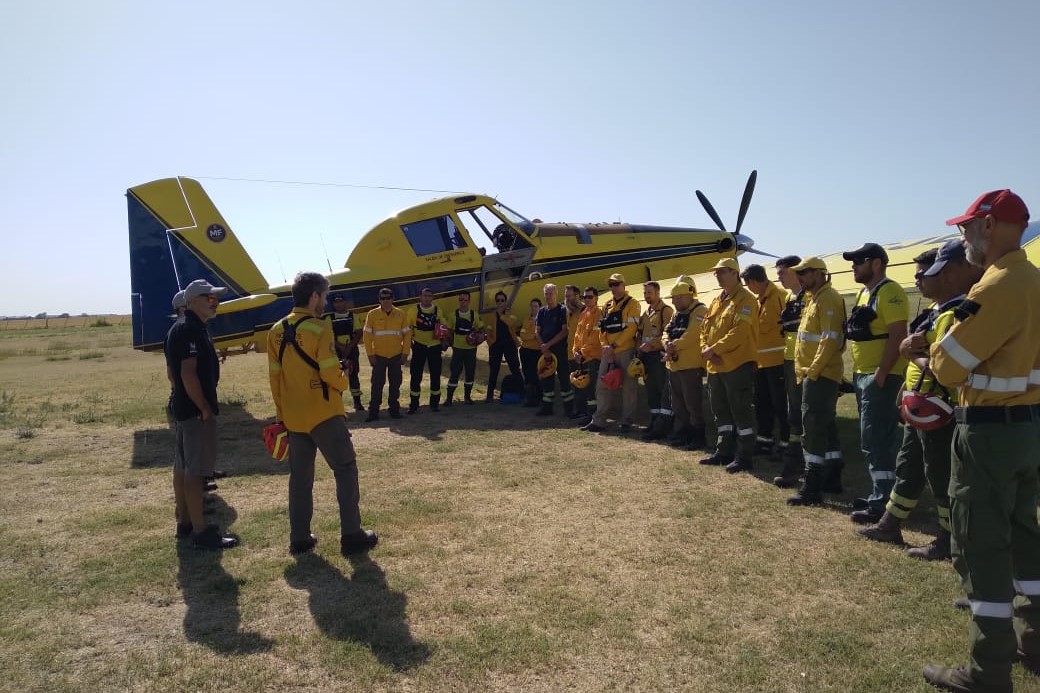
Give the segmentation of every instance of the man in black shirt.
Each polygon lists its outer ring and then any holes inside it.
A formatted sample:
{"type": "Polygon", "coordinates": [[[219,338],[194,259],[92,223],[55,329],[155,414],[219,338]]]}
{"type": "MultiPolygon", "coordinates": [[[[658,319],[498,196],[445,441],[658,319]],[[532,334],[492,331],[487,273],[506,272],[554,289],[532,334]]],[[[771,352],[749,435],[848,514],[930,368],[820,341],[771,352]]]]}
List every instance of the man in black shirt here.
{"type": "Polygon", "coordinates": [[[557,288],[555,284],[549,283],[542,288],[547,304],[540,308],[535,318],[536,331],[542,355],[553,354],[556,358],[557,368],[555,374],[541,379],[542,395],[542,403],[537,415],[546,416],[553,414],[555,389],[554,376],[558,381],[565,415],[569,417],[573,411],[573,401],[574,393],[569,381],[567,343],[568,330],[566,308],[557,302],[557,288]]]}
{"type": "Polygon", "coordinates": [[[227,288],[211,286],[206,280],[195,280],[184,289],[185,313],[173,325],[167,335],[165,349],[167,370],[173,381],[172,409],[176,424],[176,453],[173,473],[178,537],[187,537],[190,533],[194,545],[199,548],[219,549],[230,548],[238,543],[236,538],[223,536],[216,526],[206,526],[203,513],[203,493],[207,477],[212,476],[216,459],[218,402],[216,392],[219,379],[220,364],[205,325],[216,313],[219,297],[227,288]]]}

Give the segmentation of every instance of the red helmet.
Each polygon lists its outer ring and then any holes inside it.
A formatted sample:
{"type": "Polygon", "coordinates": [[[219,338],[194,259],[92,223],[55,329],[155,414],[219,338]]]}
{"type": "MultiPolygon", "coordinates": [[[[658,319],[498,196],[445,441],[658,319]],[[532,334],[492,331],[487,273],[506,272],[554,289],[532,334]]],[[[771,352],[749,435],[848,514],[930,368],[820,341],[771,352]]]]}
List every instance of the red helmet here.
{"type": "Polygon", "coordinates": [[[435,324],[433,331],[433,337],[436,339],[445,339],[448,337],[449,333],[447,326],[439,322],[435,324]]]}
{"type": "Polygon", "coordinates": [[[953,407],[941,397],[933,393],[924,393],[913,391],[904,392],[900,406],[902,417],[907,424],[919,430],[929,431],[941,428],[949,423],[953,417],[953,407]]]}
{"type": "Polygon", "coordinates": [[[624,374],[621,368],[611,365],[606,373],[600,378],[609,390],[616,390],[622,387],[624,379],[624,374]]]}
{"type": "Polygon", "coordinates": [[[486,333],[481,330],[471,330],[466,336],[466,343],[473,346],[477,346],[486,341],[486,333]]]}
{"type": "Polygon", "coordinates": [[[282,462],[287,459],[289,450],[288,432],[284,425],[280,422],[274,422],[263,427],[263,438],[264,444],[269,454],[277,461],[282,462]]]}

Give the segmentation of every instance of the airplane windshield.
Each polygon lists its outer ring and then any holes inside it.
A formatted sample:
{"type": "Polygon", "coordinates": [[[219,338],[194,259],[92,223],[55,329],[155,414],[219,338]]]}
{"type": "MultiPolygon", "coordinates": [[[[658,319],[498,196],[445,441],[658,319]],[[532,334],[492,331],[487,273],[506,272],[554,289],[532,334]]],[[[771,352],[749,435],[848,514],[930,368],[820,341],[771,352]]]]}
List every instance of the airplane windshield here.
{"type": "Polygon", "coordinates": [[[528,219],[512,210],[506,206],[496,201],[493,206],[494,210],[515,226],[530,235],[534,228],[534,224],[528,219]]]}

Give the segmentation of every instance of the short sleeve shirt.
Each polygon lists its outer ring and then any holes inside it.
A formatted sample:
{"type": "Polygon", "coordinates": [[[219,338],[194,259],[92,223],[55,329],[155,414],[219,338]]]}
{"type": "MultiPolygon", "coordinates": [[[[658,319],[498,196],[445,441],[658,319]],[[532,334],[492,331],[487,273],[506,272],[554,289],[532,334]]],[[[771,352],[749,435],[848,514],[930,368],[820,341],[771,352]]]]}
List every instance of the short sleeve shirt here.
{"type": "MultiPolygon", "coordinates": [[[[878,289],[875,310],[878,317],[870,323],[870,332],[875,335],[885,334],[889,324],[902,321],[909,322],[909,303],[905,292],[901,286],[894,281],[886,280],[883,286],[878,289]]],[[[884,338],[868,341],[850,342],[855,373],[865,374],[874,372],[879,366],[883,356],[886,342],[884,338]]],[[[858,296],[856,305],[867,305],[870,301],[870,291],[862,290],[858,296]]],[[[892,373],[903,374],[907,361],[901,356],[892,369],[892,373]]]]}
{"type": "Polygon", "coordinates": [[[190,309],[172,325],[168,333],[165,344],[165,355],[168,369],[173,374],[174,386],[172,403],[174,416],[178,422],[197,417],[202,413],[186,393],[181,374],[181,365],[184,360],[195,359],[198,378],[205,398],[214,414],[218,414],[217,388],[220,372],[219,360],[205,325],[190,309]]]}
{"type": "Polygon", "coordinates": [[[559,303],[554,309],[547,306],[540,307],[535,319],[541,339],[543,343],[550,341],[560,333],[567,324],[567,315],[565,306],[559,303]]]}

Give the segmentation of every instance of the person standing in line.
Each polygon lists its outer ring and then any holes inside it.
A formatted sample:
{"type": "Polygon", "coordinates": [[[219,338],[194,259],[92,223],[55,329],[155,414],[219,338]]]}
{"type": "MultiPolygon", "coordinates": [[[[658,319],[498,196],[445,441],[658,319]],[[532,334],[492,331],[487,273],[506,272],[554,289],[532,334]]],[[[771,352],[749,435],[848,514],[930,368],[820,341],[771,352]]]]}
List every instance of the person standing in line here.
{"type": "Polygon", "coordinates": [[[537,364],[541,354],[539,344],[535,319],[542,306],[542,300],[534,297],[529,304],[529,315],[522,325],[519,335],[520,340],[519,356],[524,377],[525,389],[524,407],[536,407],[540,405],[541,393],[540,381],[537,372],[537,364]]]}
{"type": "Polygon", "coordinates": [[[673,414],[668,393],[668,371],[663,359],[664,355],[662,340],[665,328],[671,322],[675,310],[660,297],[660,284],[655,281],[647,281],[643,286],[647,308],[640,318],[637,339],[638,346],[636,355],[644,363],[647,398],[651,420],[641,437],[644,441],[661,440],[671,434],[673,423],[673,414]]]}
{"type": "Polygon", "coordinates": [[[205,324],[216,315],[220,296],[227,292],[227,288],[214,286],[200,278],[188,284],[183,293],[185,311],[170,328],[165,341],[165,355],[168,373],[173,384],[172,411],[176,429],[176,440],[173,482],[175,500],[176,534],[178,538],[191,538],[194,547],[205,549],[229,549],[239,544],[236,538],[223,535],[217,526],[205,524],[203,495],[207,480],[214,473],[218,442],[217,432],[219,409],[217,390],[220,374],[220,363],[205,324]]]}
{"type": "Polygon", "coordinates": [[[691,450],[703,450],[706,445],[705,420],[703,397],[704,360],[701,354],[700,339],[701,327],[708,308],[698,300],[694,283],[678,282],[672,287],[671,296],[675,310],[673,317],[665,328],[664,342],[666,366],[668,373],[671,404],[675,419],[675,430],[668,439],[670,445],[691,450]]]}
{"type": "Polygon", "coordinates": [[[784,355],[784,374],[790,435],[788,446],[782,453],[783,467],[779,475],[773,479],[773,483],[780,488],[798,487],[805,464],[802,448],[802,419],[801,396],[802,388],[795,376],[795,352],[798,328],[800,323],[804,303],[805,291],[802,287],[798,275],[791,269],[801,263],[801,257],[791,255],[778,259],[775,264],[779,282],[786,291],[786,302],[780,317],[785,344],[784,355]]]}
{"type": "Polygon", "coordinates": [[[777,286],[767,278],[765,267],[751,263],[740,275],[747,287],[756,297],[759,305],[757,365],[755,387],[755,404],[758,428],[756,443],[756,451],[768,455],[775,461],[782,459],[782,454],[787,448],[790,434],[784,366],[785,343],[781,322],[781,314],[787,301],[777,286]],[[774,442],[774,429],[777,429],[777,438],[774,442]]]}
{"type": "Polygon", "coordinates": [[[963,215],[946,221],[961,231],[968,261],[986,270],[956,311],[957,322],[930,349],[930,365],[940,385],[958,389],[950,486],[953,561],[970,603],[970,666],[954,668],[929,664],[922,672],[927,683],[947,691],[1012,691],[1011,670],[1016,659],[1035,675],[1040,675],[1040,526],[1037,521],[1037,500],[1040,490],[1037,461],[1040,457],[1040,271],[1030,263],[1020,243],[1030,215],[1021,197],[1007,189],[982,194],[963,215]]]}
{"type": "Polygon", "coordinates": [[[758,303],[753,295],[741,283],[739,266],[735,258],[723,258],[712,269],[722,291],[712,302],[701,325],[701,353],[706,363],[708,392],[717,432],[717,441],[713,454],[700,460],[699,464],[724,466],[730,474],[752,469],[755,443],[754,400],[755,361],[757,354],[758,303]]]}
{"type": "Polygon", "coordinates": [[[408,414],[415,414],[419,412],[422,382],[424,369],[428,368],[430,379],[429,405],[431,411],[438,412],[441,397],[440,382],[442,367],[442,339],[435,333],[440,320],[437,305],[433,303],[433,291],[428,287],[423,287],[420,292],[420,302],[409,310],[407,322],[411,330],[412,339],[411,352],[408,414]]]}
{"type": "Polygon", "coordinates": [[[473,340],[473,336],[484,329],[484,323],[476,312],[470,308],[471,298],[469,292],[463,291],[458,294],[458,308],[449,315],[447,325],[449,333],[448,339],[452,346],[452,354],[445,402],[445,406],[451,406],[458,383],[459,376],[465,371],[464,392],[464,404],[473,405],[472,392],[475,380],[476,354],[477,342],[473,340]]]}
{"type": "Polygon", "coordinates": [[[512,375],[522,377],[518,355],[520,320],[510,311],[507,294],[499,290],[495,295],[495,312],[486,325],[487,339],[489,347],[489,374],[486,398],[486,402],[493,402],[495,390],[498,386],[498,376],[502,360],[506,362],[512,375]]]}
{"type": "Polygon", "coordinates": [[[575,388],[575,417],[582,420],[581,426],[591,421],[591,413],[595,408],[596,381],[599,373],[602,348],[599,339],[599,322],[601,318],[601,311],[598,305],[598,290],[591,285],[583,290],[583,297],[586,307],[579,317],[573,343],[572,361],[577,364],[576,370],[583,371],[588,380],[588,385],[581,388],[575,388]]]}
{"type": "Polygon", "coordinates": [[[574,393],[569,380],[569,372],[565,369],[570,360],[567,349],[568,333],[566,308],[557,302],[557,287],[550,282],[542,287],[546,303],[538,312],[535,319],[536,331],[541,355],[551,354],[555,357],[557,366],[554,374],[541,379],[542,397],[541,409],[535,415],[544,416],[553,415],[555,386],[554,379],[558,382],[565,415],[569,417],[573,414],[573,401],[574,393]]]}
{"type": "Polygon", "coordinates": [[[629,295],[626,289],[624,275],[615,272],[608,279],[608,285],[612,296],[604,306],[599,326],[600,330],[601,357],[599,374],[596,383],[596,409],[590,422],[582,426],[582,430],[595,433],[606,430],[606,418],[613,399],[612,391],[601,378],[612,368],[620,368],[622,375],[621,397],[622,408],[619,430],[623,434],[630,430],[634,419],[638,394],[637,381],[627,374],[628,366],[635,353],[636,339],[640,309],[639,303],[629,295]]]}
{"type": "Polygon", "coordinates": [[[357,324],[353,311],[354,306],[353,301],[342,294],[337,294],[332,297],[332,313],[333,329],[336,340],[336,350],[348,379],[350,386],[350,391],[355,409],[359,412],[364,411],[359,375],[360,365],[359,345],[363,334],[361,325],[357,324]]]}
{"type": "Polygon", "coordinates": [[[846,336],[851,343],[855,387],[860,420],[861,447],[872,482],[872,493],[865,499],[857,499],[849,519],[860,524],[873,524],[880,520],[895,481],[895,462],[901,438],[897,396],[902,384],[907,361],[899,355],[899,347],[907,333],[909,310],[905,292],[899,284],[887,278],[888,254],[877,243],[867,243],[858,249],[843,253],[843,258],[851,262],[854,280],[863,285],[847,321],[846,336]]]}
{"type": "Polygon", "coordinates": [[[341,528],[341,552],[347,556],[363,553],[374,547],[379,539],[374,532],[362,529],[359,505],[359,486],[355,452],[347,424],[342,394],[350,385],[340,366],[333,331],[328,321],[320,319],[330,284],[322,274],[302,271],[295,278],[292,286],[293,310],[268,331],[267,342],[270,386],[276,410],[276,418],[288,430],[289,450],[289,490],[290,556],[312,551],[318,540],[312,533],[314,468],[317,449],[321,451],[334,475],[341,528]]]}
{"type": "Polygon", "coordinates": [[[402,418],[399,404],[400,390],[403,378],[402,369],[407,363],[411,346],[411,333],[406,314],[393,304],[393,292],[388,286],[378,291],[379,306],[368,312],[363,330],[366,352],[373,370],[370,385],[372,391],[367,422],[377,421],[382,400],[383,388],[389,378],[388,406],[390,417],[396,419],[402,418]]]}

